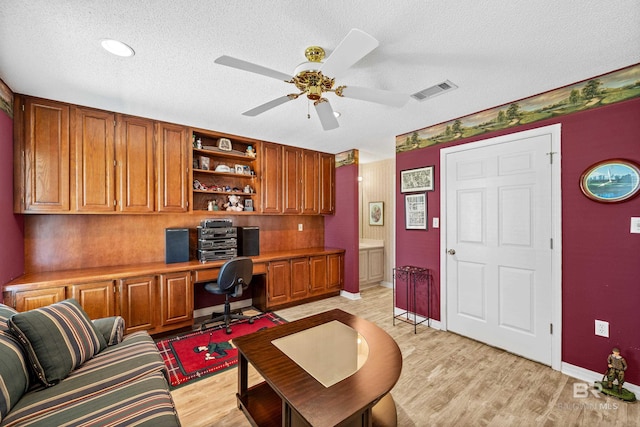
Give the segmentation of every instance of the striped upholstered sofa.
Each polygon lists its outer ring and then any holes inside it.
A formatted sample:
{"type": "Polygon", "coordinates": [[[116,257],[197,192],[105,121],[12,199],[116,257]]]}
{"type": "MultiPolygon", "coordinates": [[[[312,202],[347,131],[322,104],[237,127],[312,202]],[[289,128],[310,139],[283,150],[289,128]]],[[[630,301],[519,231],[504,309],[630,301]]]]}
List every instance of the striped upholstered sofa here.
{"type": "Polygon", "coordinates": [[[116,317],[91,321],[75,300],[66,300],[43,308],[22,313],[0,304],[0,426],[147,426],[159,427],[180,425],[165,378],[165,366],[151,337],[145,331],[122,336],[124,326],[122,318],[116,317]]]}

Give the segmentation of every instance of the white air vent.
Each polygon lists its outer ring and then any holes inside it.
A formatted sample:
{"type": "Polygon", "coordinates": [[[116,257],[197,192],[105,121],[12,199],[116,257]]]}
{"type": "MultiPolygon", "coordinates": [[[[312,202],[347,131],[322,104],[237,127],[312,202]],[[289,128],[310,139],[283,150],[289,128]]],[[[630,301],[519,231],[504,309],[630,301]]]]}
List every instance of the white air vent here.
{"type": "Polygon", "coordinates": [[[448,91],[455,90],[458,86],[447,80],[441,83],[412,94],[411,97],[419,101],[423,101],[429,98],[434,97],[448,91]]]}

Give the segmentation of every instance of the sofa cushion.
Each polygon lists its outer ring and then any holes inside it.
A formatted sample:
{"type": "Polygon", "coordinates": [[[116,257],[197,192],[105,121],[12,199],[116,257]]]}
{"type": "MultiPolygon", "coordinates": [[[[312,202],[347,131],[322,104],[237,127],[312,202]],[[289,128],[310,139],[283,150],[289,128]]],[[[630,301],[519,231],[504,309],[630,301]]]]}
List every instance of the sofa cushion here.
{"type": "Polygon", "coordinates": [[[23,352],[23,348],[15,337],[7,331],[0,329],[0,423],[7,414],[27,391],[30,384],[30,375],[26,358],[23,352]]]}
{"type": "Polygon", "coordinates": [[[106,343],[102,335],[97,330],[77,301],[69,299],[48,306],[13,315],[8,321],[9,328],[13,334],[17,336],[27,351],[32,367],[40,381],[47,386],[54,385],[64,378],[74,369],[80,366],[106,347],[106,343]]]}
{"type": "Polygon", "coordinates": [[[13,315],[18,313],[17,311],[10,307],[0,303],[0,331],[5,330],[3,331],[8,331],[7,320],[13,315]]]}
{"type": "MultiPolygon", "coordinates": [[[[58,400],[60,406],[51,406],[49,400],[39,397],[35,402],[41,404],[26,418],[15,417],[18,413],[11,412],[2,427],[15,427],[23,425],[34,427],[69,426],[100,427],[108,426],[115,427],[143,426],[156,427],[180,426],[179,422],[166,380],[160,371],[144,375],[135,380],[62,402],[58,400]]],[[[67,378],[59,384],[43,390],[30,393],[26,396],[52,391],[65,383],[67,378]]]]}
{"type": "MultiPolygon", "coordinates": [[[[70,373],[68,377],[54,386],[27,393],[9,414],[5,421],[7,425],[19,425],[22,420],[40,420],[34,425],[64,425],[62,421],[68,419],[78,420],[82,418],[105,417],[115,414],[127,419],[121,412],[128,412],[135,408],[153,418],[157,409],[163,414],[161,419],[170,412],[166,403],[170,397],[165,377],[165,365],[154,342],[146,332],[137,332],[125,336],[120,344],[109,347],[77,369],[70,373]],[[155,380],[143,387],[130,385],[150,376],[159,376],[163,381],[155,380]],[[144,407],[143,394],[148,402],[160,400],[159,408],[152,406],[144,407]],[[136,402],[134,395],[128,395],[134,392],[140,394],[140,402],[136,402]],[[101,407],[110,401],[111,409],[101,407]],[[155,389],[156,393],[148,393],[150,389],[155,389]],[[117,400],[118,395],[122,397],[121,401],[117,400]],[[60,414],[61,418],[57,417],[56,413],[60,414]]],[[[172,423],[164,424],[160,422],[156,427],[163,425],[175,425],[175,417],[172,423]]],[[[101,425],[98,418],[96,424],[101,425]]],[[[74,421],[73,425],[81,424],[74,421]]],[[[165,418],[170,421],[171,417],[165,418]]]]}

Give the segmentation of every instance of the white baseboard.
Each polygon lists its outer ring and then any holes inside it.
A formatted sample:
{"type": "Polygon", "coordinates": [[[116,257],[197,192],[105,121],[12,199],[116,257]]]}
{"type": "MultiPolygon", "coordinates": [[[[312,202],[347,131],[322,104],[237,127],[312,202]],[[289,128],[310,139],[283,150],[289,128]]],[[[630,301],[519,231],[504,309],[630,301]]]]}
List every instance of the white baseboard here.
{"type": "MultiPolygon", "coordinates": [[[[571,377],[581,380],[590,384],[592,384],[596,381],[601,381],[603,378],[604,370],[606,369],[606,365],[602,373],[595,372],[581,367],[569,364],[570,363],[563,362],[561,366],[561,372],[571,377]]],[[[623,387],[637,395],[640,395],[640,386],[631,383],[625,382],[623,387]]]]}
{"type": "Polygon", "coordinates": [[[360,300],[361,298],[361,296],[359,292],[357,293],[353,293],[342,290],[340,292],[340,296],[344,297],[350,300],[360,300]]]}
{"type": "MultiPolygon", "coordinates": [[[[224,304],[214,306],[202,308],[194,310],[194,318],[203,317],[210,317],[212,313],[222,313],[224,310],[224,304]]],[[[231,310],[236,310],[253,306],[252,305],[252,299],[243,300],[231,302],[231,310]]]]}
{"type": "Polygon", "coordinates": [[[380,286],[391,289],[393,288],[393,284],[390,282],[381,281],[379,285],[380,286]]]}

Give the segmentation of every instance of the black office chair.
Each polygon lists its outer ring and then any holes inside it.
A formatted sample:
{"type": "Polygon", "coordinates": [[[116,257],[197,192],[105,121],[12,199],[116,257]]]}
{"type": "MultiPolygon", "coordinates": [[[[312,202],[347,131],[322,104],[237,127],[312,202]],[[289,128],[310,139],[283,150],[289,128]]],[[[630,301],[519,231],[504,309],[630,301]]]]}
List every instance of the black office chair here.
{"type": "Polygon", "coordinates": [[[225,262],[221,268],[216,282],[211,282],[204,285],[205,290],[213,294],[220,295],[225,294],[224,313],[212,313],[211,319],[202,323],[201,328],[203,331],[209,323],[224,321],[227,335],[232,333],[230,325],[232,320],[247,319],[253,324],[254,318],[250,316],[245,316],[241,314],[231,313],[230,304],[230,297],[239,297],[251,282],[253,271],[253,263],[250,257],[236,257],[225,262]]]}

